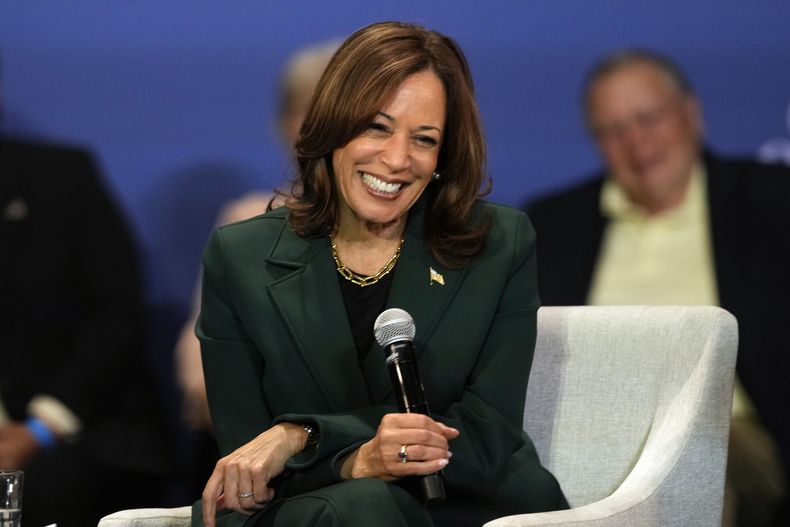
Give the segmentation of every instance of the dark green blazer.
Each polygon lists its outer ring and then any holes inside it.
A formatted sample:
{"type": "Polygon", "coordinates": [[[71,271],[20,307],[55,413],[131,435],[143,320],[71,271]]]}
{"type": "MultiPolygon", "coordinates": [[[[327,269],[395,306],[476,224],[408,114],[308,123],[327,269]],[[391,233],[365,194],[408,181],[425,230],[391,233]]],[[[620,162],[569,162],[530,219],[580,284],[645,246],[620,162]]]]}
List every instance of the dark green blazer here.
{"type": "MultiPolygon", "coordinates": [[[[205,250],[202,311],[196,328],[201,344],[210,407],[221,452],[226,455],[278,421],[309,422],[320,428],[320,444],[315,452],[291,460],[286,471],[273,484],[281,499],[341,481],[337,471],[338,458],[374,436],[382,415],[397,411],[382,349],[376,344],[360,367],[328,238],[303,238],[291,231],[285,207],[243,222],[218,228],[205,250]]],[[[517,500],[513,512],[525,512],[530,506],[526,495],[539,496],[545,492],[555,502],[535,508],[549,509],[563,500],[555,480],[539,466],[532,444],[522,430],[523,407],[535,339],[538,299],[535,271],[534,231],[523,212],[481,202],[477,212],[488,214],[494,222],[482,255],[460,270],[445,269],[431,255],[422,238],[423,215],[419,203],[410,218],[386,307],[399,307],[412,314],[417,330],[414,343],[425,388],[434,418],[460,430],[460,436],[451,442],[452,460],[444,471],[448,499],[443,509],[458,510],[474,507],[476,497],[504,492],[504,484],[517,500]],[[443,275],[444,286],[430,280],[430,268],[443,275]],[[521,477],[511,477],[521,469],[521,477]]],[[[483,513],[488,517],[509,512],[497,506],[483,513]]]]}

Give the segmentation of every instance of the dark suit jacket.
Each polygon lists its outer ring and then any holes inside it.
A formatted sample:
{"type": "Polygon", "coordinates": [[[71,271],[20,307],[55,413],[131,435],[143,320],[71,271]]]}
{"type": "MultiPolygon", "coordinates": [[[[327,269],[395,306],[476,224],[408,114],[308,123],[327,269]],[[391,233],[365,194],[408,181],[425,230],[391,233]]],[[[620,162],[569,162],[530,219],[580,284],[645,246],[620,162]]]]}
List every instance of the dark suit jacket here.
{"type": "MultiPolygon", "coordinates": [[[[317,423],[321,439],[315,454],[292,460],[278,483],[277,496],[286,497],[341,481],[335,467],[342,455],[374,436],[382,415],[397,411],[382,351],[376,344],[360,367],[328,239],[296,236],[287,223],[285,207],[244,222],[218,229],[205,251],[202,312],[198,323],[211,412],[222,453],[229,453],[278,421],[317,423]]],[[[422,241],[420,203],[410,219],[387,306],[404,308],[414,319],[417,331],[414,343],[428,400],[436,418],[462,432],[451,444],[453,457],[445,472],[448,501],[444,507],[473,510],[489,518],[508,511],[485,509],[474,498],[508,484],[521,501],[513,506],[530,509],[530,496],[552,495],[555,506],[562,499],[555,481],[539,466],[531,441],[522,431],[524,397],[534,349],[537,301],[533,232],[526,216],[506,207],[479,205],[495,219],[484,253],[463,269],[450,271],[436,262],[422,241]],[[443,274],[445,286],[429,283],[430,267],[443,274]],[[510,478],[514,471],[520,471],[523,481],[510,478]]]]}
{"type": "Polygon", "coordinates": [[[152,417],[156,414],[148,383],[144,385],[139,345],[142,337],[142,291],[137,258],[127,226],[101,182],[90,157],[85,151],[2,138],[0,142],[0,334],[4,335],[0,351],[0,395],[13,420],[25,420],[27,404],[37,393],[52,396],[67,406],[82,422],[83,430],[78,440],[99,464],[139,471],[162,471],[162,453],[152,417]]]}
{"type": "MultiPolygon", "coordinates": [[[[790,417],[785,406],[790,399],[790,348],[785,325],[788,321],[790,292],[790,169],[741,160],[726,161],[709,154],[704,157],[708,180],[708,198],[716,280],[721,306],[734,314],[739,324],[738,375],[766,426],[778,441],[785,462],[790,461],[790,417]]],[[[580,305],[586,302],[607,220],[600,214],[599,201],[604,174],[598,174],[595,178],[558,193],[537,200],[526,207],[537,233],[538,277],[540,294],[545,305],[580,305]]]]}

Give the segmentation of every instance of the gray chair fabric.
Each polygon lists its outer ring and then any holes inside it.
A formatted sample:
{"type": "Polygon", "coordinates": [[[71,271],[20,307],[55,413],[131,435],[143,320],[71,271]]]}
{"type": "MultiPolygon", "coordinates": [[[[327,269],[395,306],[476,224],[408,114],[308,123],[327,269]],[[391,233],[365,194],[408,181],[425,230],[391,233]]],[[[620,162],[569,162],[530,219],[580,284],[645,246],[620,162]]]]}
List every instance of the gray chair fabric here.
{"type": "Polygon", "coordinates": [[[733,316],[717,307],[630,306],[626,307],[544,307],[539,311],[538,342],[527,395],[524,426],[535,442],[543,463],[558,478],[572,508],[566,511],[509,516],[486,523],[486,527],[572,526],[720,526],[737,341],[737,324],[733,316]]]}
{"type": "MultiPolygon", "coordinates": [[[[538,337],[525,408],[524,427],[534,440],[542,461],[559,480],[572,508],[566,511],[509,516],[486,523],[485,527],[565,526],[720,526],[738,327],[733,316],[720,308],[656,306],[586,307],[544,307],[539,310],[538,337]]],[[[171,509],[141,509],[117,512],[100,520],[99,527],[188,527],[190,507],[171,509]]]]}

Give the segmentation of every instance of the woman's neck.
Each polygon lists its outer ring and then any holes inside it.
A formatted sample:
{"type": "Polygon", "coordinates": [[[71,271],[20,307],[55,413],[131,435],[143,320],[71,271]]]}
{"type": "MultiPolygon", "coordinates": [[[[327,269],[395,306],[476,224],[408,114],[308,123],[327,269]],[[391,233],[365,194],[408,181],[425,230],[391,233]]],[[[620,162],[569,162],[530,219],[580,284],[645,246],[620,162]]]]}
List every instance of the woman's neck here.
{"type": "Polygon", "coordinates": [[[359,274],[368,275],[374,275],[390,260],[400,245],[406,226],[406,216],[388,224],[373,224],[369,222],[360,222],[355,218],[351,221],[341,221],[332,236],[339,257],[343,264],[359,274]]]}
{"type": "Polygon", "coordinates": [[[338,223],[333,233],[334,239],[349,243],[378,244],[388,245],[388,242],[398,242],[402,239],[407,221],[407,214],[387,223],[377,223],[363,220],[347,207],[341,205],[338,223]]]}

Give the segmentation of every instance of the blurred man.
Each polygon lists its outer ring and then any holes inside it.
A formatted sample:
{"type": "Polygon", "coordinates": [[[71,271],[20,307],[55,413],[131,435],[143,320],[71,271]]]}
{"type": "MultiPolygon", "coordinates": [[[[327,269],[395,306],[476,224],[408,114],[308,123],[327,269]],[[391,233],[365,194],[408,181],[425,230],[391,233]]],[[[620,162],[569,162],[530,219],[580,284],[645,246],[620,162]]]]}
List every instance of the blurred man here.
{"type": "Polygon", "coordinates": [[[582,100],[588,128],[606,165],[605,171],[574,187],[540,199],[526,206],[538,234],[539,287],[543,305],[608,304],[661,304],[720,305],[734,314],[739,321],[740,341],[737,369],[738,384],[733,412],[724,523],[745,526],[773,525],[786,493],[790,425],[784,405],[790,398],[790,349],[784,332],[790,288],[790,170],[743,160],[722,160],[703,146],[704,127],[700,104],[686,78],[670,60],[649,51],[630,50],[607,57],[593,68],[586,79],[582,100]]]}

